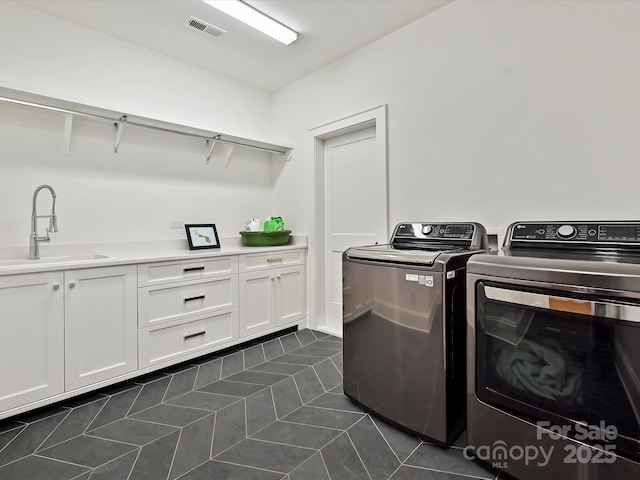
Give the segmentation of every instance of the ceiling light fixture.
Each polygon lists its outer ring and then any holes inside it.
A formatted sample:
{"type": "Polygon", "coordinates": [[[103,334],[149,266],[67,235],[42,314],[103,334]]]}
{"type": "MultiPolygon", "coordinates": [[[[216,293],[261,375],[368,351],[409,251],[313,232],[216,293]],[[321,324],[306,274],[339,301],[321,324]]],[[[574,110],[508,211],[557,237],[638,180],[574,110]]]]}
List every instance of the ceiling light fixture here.
{"type": "Polygon", "coordinates": [[[293,30],[289,28],[243,2],[239,0],[202,0],[207,4],[231,16],[279,41],[286,45],[290,44],[297,39],[297,33],[293,30]]]}

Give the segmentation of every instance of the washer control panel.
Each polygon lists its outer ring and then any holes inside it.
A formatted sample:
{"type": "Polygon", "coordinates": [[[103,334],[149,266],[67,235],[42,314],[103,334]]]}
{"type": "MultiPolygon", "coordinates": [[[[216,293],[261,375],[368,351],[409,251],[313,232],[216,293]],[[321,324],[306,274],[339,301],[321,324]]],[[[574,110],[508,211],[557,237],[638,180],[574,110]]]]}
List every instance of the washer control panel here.
{"type": "Polygon", "coordinates": [[[455,240],[472,240],[476,226],[466,223],[444,224],[420,223],[400,223],[396,228],[392,237],[392,242],[398,239],[405,240],[418,240],[423,239],[427,240],[431,239],[436,240],[450,239],[455,240]]]}
{"type": "Polygon", "coordinates": [[[520,222],[511,225],[507,237],[513,243],[560,243],[627,244],[640,244],[640,222],[570,222],[554,223],[520,222]]]}

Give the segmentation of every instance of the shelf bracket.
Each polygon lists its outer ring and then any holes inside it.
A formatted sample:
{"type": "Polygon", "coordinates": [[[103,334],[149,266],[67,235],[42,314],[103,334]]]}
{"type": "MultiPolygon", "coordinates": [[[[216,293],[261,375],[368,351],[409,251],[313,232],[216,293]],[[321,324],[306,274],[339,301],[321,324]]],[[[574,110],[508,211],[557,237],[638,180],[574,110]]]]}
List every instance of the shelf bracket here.
{"type": "Polygon", "coordinates": [[[121,140],[125,125],[127,121],[127,115],[122,115],[124,116],[120,117],[119,122],[118,122],[114,124],[117,129],[116,138],[114,146],[114,153],[118,153],[118,148],[121,140]]]}
{"type": "MultiPolygon", "coordinates": [[[[213,151],[216,145],[218,140],[220,139],[220,135],[216,135],[211,141],[211,145],[209,151],[206,161],[207,165],[209,165],[210,160],[213,154],[213,151]]],[[[207,138],[207,144],[210,142],[207,138]]]]}
{"type": "Polygon", "coordinates": [[[283,155],[284,157],[284,161],[286,162],[290,161],[293,155],[293,148],[285,148],[285,151],[283,155]]]}
{"type": "Polygon", "coordinates": [[[225,171],[231,155],[234,149],[234,145],[230,145],[225,141],[221,139],[221,135],[216,135],[212,140],[207,139],[207,143],[211,142],[211,144],[208,155],[206,160],[208,165],[211,158],[215,158],[216,162],[219,167],[221,172],[225,171]],[[214,149],[217,145],[218,148],[214,156],[214,149]]]}
{"type": "Polygon", "coordinates": [[[288,162],[292,159],[293,155],[293,148],[288,147],[284,147],[284,151],[272,152],[271,155],[272,161],[275,163],[284,163],[288,162]]]}
{"type": "Polygon", "coordinates": [[[225,171],[232,153],[234,149],[234,145],[227,145],[223,145],[221,149],[220,147],[221,152],[218,158],[218,164],[221,172],[225,171]]]}
{"type": "Polygon", "coordinates": [[[73,123],[73,115],[68,112],[65,116],[65,122],[63,136],[62,154],[66,156],[70,154],[70,149],[71,135],[73,123]]]}

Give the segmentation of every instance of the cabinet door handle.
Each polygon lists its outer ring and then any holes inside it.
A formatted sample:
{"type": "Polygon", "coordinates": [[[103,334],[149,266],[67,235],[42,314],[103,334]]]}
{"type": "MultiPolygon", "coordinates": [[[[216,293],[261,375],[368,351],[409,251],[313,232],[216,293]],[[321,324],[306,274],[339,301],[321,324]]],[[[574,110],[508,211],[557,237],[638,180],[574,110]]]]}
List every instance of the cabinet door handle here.
{"type": "Polygon", "coordinates": [[[60,284],[56,282],[55,284],[54,282],[52,286],[54,291],[58,291],[60,287],[60,284]]]}
{"type": "Polygon", "coordinates": [[[192,301],[200,300],[204,300],[205,299],[205,295],[198,295],[200,296],[188,297],[184,298],[183,301],[185,303],[192,301]]]}
{"type": "Polygon", "coordinates": [[[198,271],[204,271],[205,267],[204,266],[200,266],[198,267],[189,267],[183,268],[183,272],[186,273],[198,271]]]}
{"type": "Polygon", "coordinates": [[[202,336],[206,334],[206,331],[204,330],[199,332],[187,335],[184,336],[184,340],[186,340],[200,336],[202,336]]]}
{"type": "Polygon", "coordinates": [[[268,263],[281,262],[282,262],[283,258],[281,257],[274,257],[272,258],[268,258],[267,261],[268,263]]]}
{"type": "Polygon", "coordinates": [[[69,284],[69,288],[75,288],[76,284],[75,285],[75,281],[70,281],[69,284]]]}
{"type": "Polygon", "coordinates": [[[276,278],[279,280],[281,278],[281,274],[277,274],[276,278]]]}

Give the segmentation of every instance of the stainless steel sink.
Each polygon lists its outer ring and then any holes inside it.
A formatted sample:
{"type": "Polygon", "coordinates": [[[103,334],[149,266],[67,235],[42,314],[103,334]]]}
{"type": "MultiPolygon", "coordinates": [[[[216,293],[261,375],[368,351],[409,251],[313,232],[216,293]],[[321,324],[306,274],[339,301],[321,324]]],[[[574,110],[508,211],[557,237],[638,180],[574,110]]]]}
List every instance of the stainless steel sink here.
{"type": "Polygon", "coordinates": [[[34,260],[27,258],[23,258],[0,260],[0,267],[12,267],[34,265],[54,264],[61,263],[71,263],[105,259],[111,258],[109,256],[100,254],[83,254],[79,255],[60,256],[52,257],[46,257],[34,260]]]}

